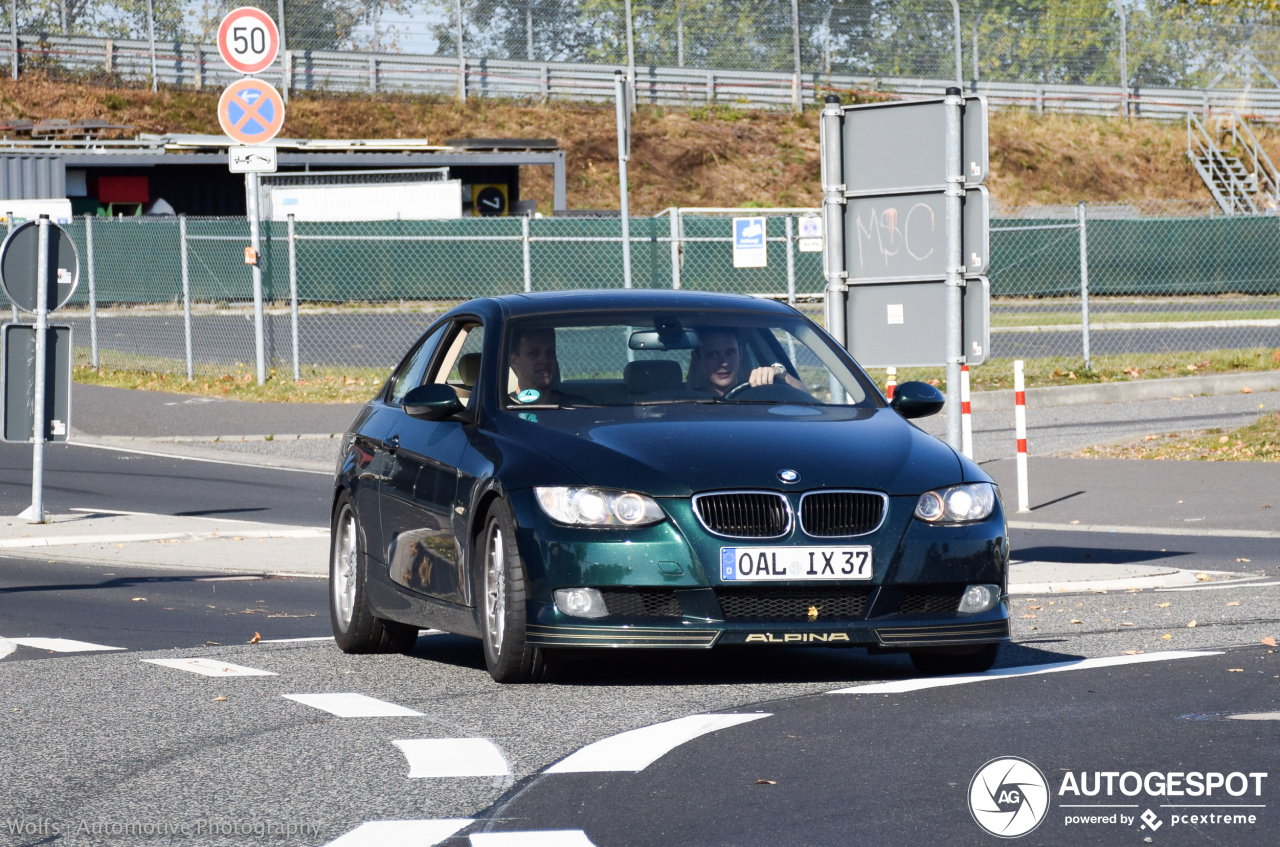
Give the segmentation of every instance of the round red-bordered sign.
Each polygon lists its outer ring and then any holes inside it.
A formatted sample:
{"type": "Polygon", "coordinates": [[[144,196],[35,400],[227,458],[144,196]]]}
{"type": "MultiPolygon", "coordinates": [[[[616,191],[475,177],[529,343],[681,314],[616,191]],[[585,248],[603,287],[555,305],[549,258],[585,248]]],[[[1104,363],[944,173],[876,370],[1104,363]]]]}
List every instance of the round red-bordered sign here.
{"type": "Polygon", "coordinates": [[[257,78],[245,78],[229,85],[221,95],[218,107],[218,118],[223,131],[236,142],[247,145],[262,144],[274,138],[281,130],[285,114],[284,104],[279,92],[270,84],[257,78]]]}
{"type": "Polygon", "coordinates": [[[255,74],[264,70],[273,63],[278,53],[280,43],[279,32],[275,22],[268,14],[255,7],[240,7],[228,13],[219,24],[217,44],[221,57],[232,69],[245,74],[255,74]]]}

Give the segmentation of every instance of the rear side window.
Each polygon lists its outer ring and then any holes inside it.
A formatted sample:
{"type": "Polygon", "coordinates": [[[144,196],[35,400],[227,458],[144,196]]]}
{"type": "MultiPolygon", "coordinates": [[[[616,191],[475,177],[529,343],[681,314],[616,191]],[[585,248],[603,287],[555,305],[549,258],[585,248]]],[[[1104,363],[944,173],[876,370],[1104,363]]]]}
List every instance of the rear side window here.
{"type": "Polygon", "coordinates": [[[393,376],[391,390],[388,396],[388,402],[398,405],[409,391],[423,383],[427,368],[433,354],[444,334],[444,327],[439,327],[424,338],[399,367],[393,376]]]}

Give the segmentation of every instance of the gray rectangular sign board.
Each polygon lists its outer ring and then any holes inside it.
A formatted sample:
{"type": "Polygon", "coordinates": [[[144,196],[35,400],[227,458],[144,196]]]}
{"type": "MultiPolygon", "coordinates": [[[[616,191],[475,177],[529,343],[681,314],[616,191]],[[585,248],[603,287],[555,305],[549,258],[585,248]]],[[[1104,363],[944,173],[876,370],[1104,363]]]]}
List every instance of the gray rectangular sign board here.
{"type": "MultiPolygon", "coordinates": [[[[9,323],[3,326],[3,350],[0,354],[0,397],[3,401],[3,430],[0,436],[4,442],[30,442],[34,434],[35,361],[36,333],[34,325],[9,323]]],[[[72,357],[72,327],[49,325],[46,337],[46,382],[45,401],[46,441],[66,442],[70,433],[72,357]]]]}
{"type": "MultiPolygon", "coordinates": [[[[848,350],[864,368],[944,366],[946,362],[946,286],[943,280],[938,280],[849,287],[847,306],[848,350]]],[[[975,366],[987,361],[990,349],[989,306],[990,291],[987,277],[968,279],[963,295],[964,349],[967,364],[975,366]]]]}
{"type": "MultiPolygon", "coordinates": [[[[938,279],[947,274],[946,194],[942,191],[907,194],[849,197],[845,212],[845,267],[850,285],[880,281],[938,279]]],[[[967,189],[963,205],[963,251],[966,275],[978,276],[987,272],[989,252],[989,195],[985,186],[967,189]]]]}
{"type": "MultiPolygon", "coordinates": [[[[946,178],[945,111],[945,101],[940,98],[926,101],[898,101],[881,104],[845,107],[843,137],[844,182],[848,193],[890,193],[906,189],[946,186],[946,178]]],[[[985,183],[989,170],[986,99],[979,95],[968,95],[965,100],[962,122],[962,165],[967,186],[985,183]]]]}

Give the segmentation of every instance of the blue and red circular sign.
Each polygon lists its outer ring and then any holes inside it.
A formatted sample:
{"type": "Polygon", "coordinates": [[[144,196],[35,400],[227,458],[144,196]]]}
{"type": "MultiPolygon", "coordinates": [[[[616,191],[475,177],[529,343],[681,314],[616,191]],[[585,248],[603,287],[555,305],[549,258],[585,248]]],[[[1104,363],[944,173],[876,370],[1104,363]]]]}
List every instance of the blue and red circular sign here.
{"type": "Polygon", "coordinates": [[[248,145],[262,144],[274,138],[281,130],[285,114],[284,103],[279,93],[270,83],[254,78],[245,78],[229,85],[221,96],[218,107],[218,118],[223,131],[236,142],[248,145]]]}

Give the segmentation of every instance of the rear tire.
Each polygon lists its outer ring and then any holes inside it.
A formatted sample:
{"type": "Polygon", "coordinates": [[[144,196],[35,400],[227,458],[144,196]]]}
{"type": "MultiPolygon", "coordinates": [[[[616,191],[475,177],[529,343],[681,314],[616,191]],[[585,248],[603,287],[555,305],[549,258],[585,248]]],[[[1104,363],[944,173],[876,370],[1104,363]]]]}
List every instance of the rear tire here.
{"type": "Polygon", "coordinates": [[[508,506],[497,500],[490,508],[483,523],[484,528],[477,541],[474,576],[477,608],[486,666],[492,678],[499,683],[523,683],[547,681],[552,678],[555,667],[554,656],[545,649],[529,646],[526,639],[527,609],[527,581],[524,567],[519,555],[515,538],[515,521],[508,506]]]}
{"type": "Polygon", "coordinates": [[[331,534],[329,603],[332,630],[338,647],[349,654],[409,652],[415,644],[420,630],[416,627],[376,617],[369,608],[366,589],[367,563],[359,520],[348,495],[343,493],[335,508],[331,534]]]}
{"type": "Polygon", "coordinates": [[[917,670],[923,674],[932,675],[967,674],[985,672],[993,667],[998,657],[1000,642],[969,647],[923,649],[910,652],[910,659],[917,670]]]}

